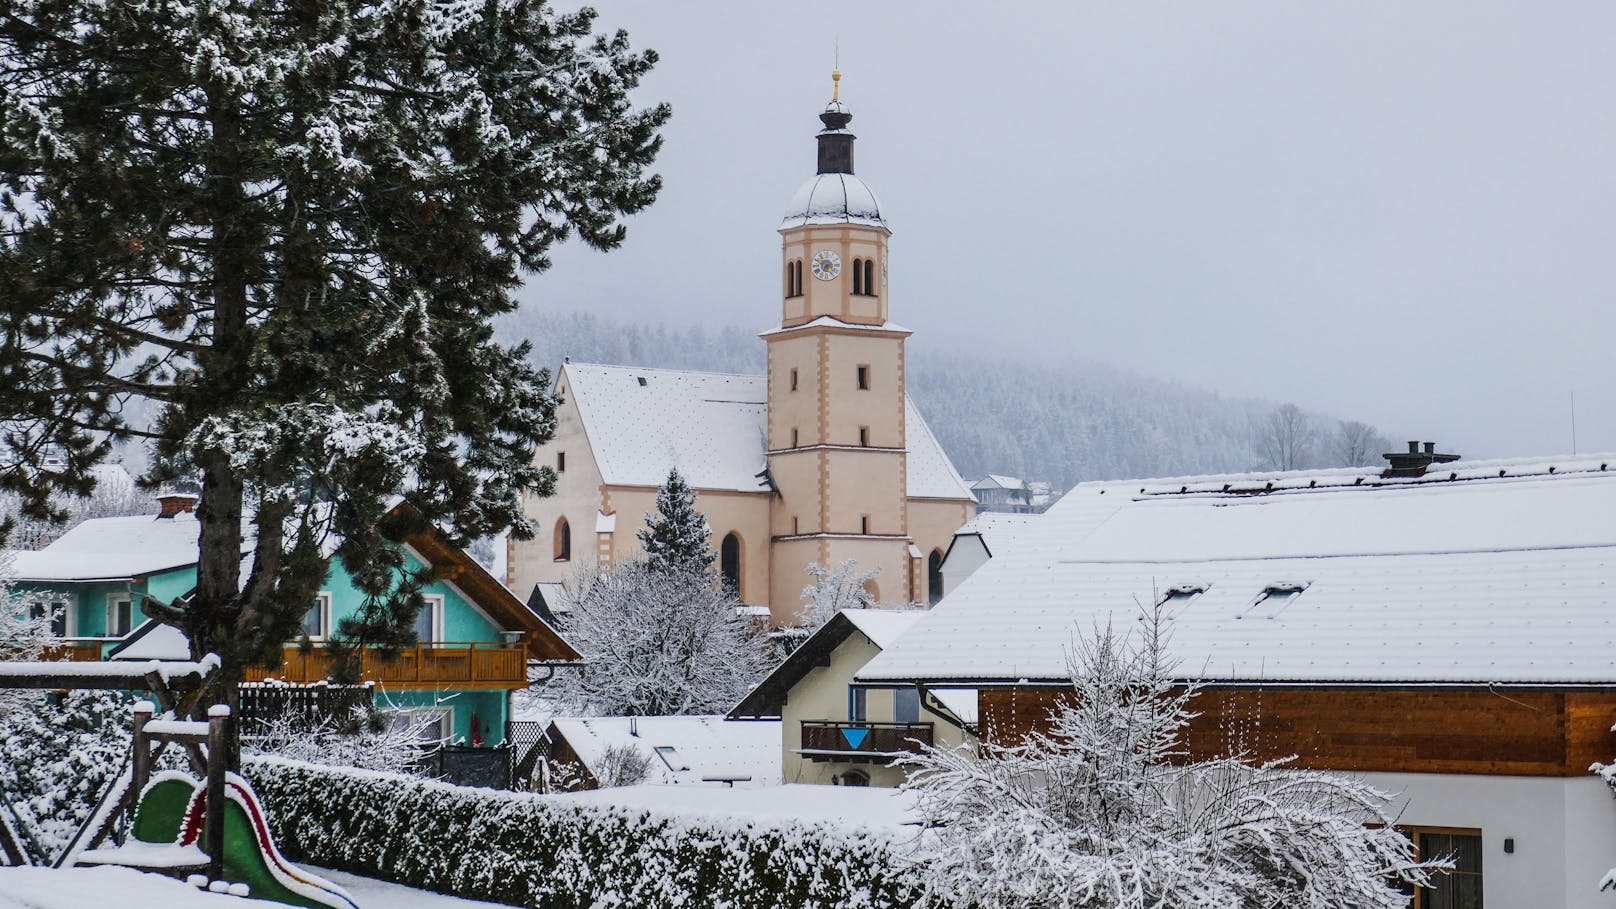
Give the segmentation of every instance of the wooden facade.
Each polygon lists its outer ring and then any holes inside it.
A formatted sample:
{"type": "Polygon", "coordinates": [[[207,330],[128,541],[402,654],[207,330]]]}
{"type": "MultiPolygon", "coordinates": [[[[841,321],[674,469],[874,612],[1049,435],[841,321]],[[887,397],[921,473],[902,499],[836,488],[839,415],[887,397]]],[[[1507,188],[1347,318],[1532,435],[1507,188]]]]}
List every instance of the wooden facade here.
{"type": "MultiPolygon", "coordinates": [[[[390,659],[374,649],[364,650],[360,680],[402,689],[513,690],[527,687],[527,644],[520,642],[432,642],[406,648],[390,659]]],[[[326,647],[316,645],[306,650],[299,644],[289,644],[284,648],[281,666],[248,669],[244,682],[259,682],[271,678],[294,683],[312,683],[330,678],[335,663],[326,647]]]]}
{"type": "MultiPolygon", "coordinates": [[[[1191,723],[1187,741],[1192,757],[1208,757],[1240,750],[1257,760],[1296,756],[1298,766],[1329,770],[1536,776],[1585,776],[1591,763],[1616,760],[1616,689],[1505,689],[1478,687],[1319,687],[1205,688],[1190,705],[1200,714],[1191,723]]],[[[1072,697],[1070,688],[1028,686],[982,690],[979,702],[982,739],[985,744],[1015,744],[1031,730],[1046,728],[1051,710],[1064,698],[1072,697]]]]}

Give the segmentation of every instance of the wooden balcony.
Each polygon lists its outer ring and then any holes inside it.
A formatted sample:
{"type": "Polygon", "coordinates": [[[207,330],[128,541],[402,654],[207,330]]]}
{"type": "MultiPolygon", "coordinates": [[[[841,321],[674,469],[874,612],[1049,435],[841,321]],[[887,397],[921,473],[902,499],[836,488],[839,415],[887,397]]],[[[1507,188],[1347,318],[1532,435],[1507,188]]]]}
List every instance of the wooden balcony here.
{"type": "Polygon", "coordinates": [[[931,723],[895,723],[802,721],[800,755],[814,761],[851,762],[885,764],[920,751],[933,742],[931,723]]]}
{"type": "Polygon", "coordinates": [[[102,641],[98,639],[82,638],[61,638],[59,642],[46,648],[38,659],[46,661],[83,662],[95,662],[100,660],[102,655],[102,641]]]}
{"type": "MultiPolygon", "coordinates": [[[[362,656],[361,680],[394,689],[466,689],[511,690],[527,687],[527,648],[524,642],[432,642],[406,649],[391,658],[384,658],[378,651],[368,650],[362,656]]],[[[288,644],[283,651],[283,661],[280,666],[248,669],[244,681],[254,682],[272,679],[304,684],[326,680],[332,674],[333,660],[325,646],[317,643],[307,653],[300,644],[288,644]]]]}

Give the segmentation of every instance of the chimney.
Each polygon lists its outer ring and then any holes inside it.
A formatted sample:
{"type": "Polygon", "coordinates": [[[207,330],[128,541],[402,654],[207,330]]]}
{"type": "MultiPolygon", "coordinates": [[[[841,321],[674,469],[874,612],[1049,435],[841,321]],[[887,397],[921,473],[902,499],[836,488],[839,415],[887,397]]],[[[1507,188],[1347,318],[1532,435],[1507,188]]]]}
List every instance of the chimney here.
{"type": "Polygon", "coordinates": [[[1389,465],[1382,473],[1383,478],[1404,477],[1422,477],[1432,464],[1452,462],[1461,458],[1456,454],[1438,453],[1434,442],[1423,442],[1423,451],[1421,441],[1410,440],[1407,453],[1398,452],[1383,454],[1389,465]]]}
{"type": "Polygon", "coordinates": [[[168,493],[157,496],[160,507],[158,519],[170,519],[181,513],[193,513],[195,505],[199,499],[197,495],[180,493],[168,493]]]}

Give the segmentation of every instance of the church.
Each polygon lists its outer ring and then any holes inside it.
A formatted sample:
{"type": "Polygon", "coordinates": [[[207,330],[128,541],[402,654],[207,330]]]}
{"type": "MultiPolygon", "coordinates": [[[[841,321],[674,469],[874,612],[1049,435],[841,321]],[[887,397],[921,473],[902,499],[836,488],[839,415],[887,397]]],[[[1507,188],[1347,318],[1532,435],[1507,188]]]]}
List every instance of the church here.
{"type": "Polygon", "coordinates": [[[794,624],[813,562],[830,568],[853,559],[861,571],[880,569],[867,589],[881,605],[930,604],[942,596],[941,561],[954,532],[975,514],[976,501],[905,391],[905,328],[889,320],[887,253],[891,231],[873,192],[854,172],[852,115],[836,93],[819,118],[817,172],[796,192],[781,223],[780,324],[760,335],[767,346],[766,375],[736,375],[565,362],[557,370],[557,433],[535,456],[558,474],[554,496],[524,498],[525,512],[538,530],[534,540],[509,542],[506,582],[517,595],[550,601],[581,567],[611,567],[641,555],[637,534],[670,470],[677,468],[698,494],[697,506],[709,520],[721,574],[746,604],[767,608],[772,626],[794,624]]]}

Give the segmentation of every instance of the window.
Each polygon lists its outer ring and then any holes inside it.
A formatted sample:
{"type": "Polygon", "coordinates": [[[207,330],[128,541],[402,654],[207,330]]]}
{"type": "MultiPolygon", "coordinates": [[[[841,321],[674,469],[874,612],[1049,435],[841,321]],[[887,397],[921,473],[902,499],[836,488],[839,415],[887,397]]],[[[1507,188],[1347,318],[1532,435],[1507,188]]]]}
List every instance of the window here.
{"type": "Polygon", "coordinates": [[[72,621],[72,602],[66,598],[45,601],[35,600],[29,604],[29,614],[32,619],[50,616],[51,635],[58,637],[70,637],[77,624],[72,621]]]}
{"type": "Polygon", "coordinates": [[[868,365],[859,365],[857,368],[857,387],[861,390],[868,390],[870,387],[870,369],[868,365]]]}
{"type": "Polygon", "coordinates": [[[862,260],[854,259],[852,267],[852,272],[853,286],[852,293],[855,295],[863,295],[868,292],[865,286],[864,279],[864,272],[862,266],[862,260]]]}
{"type": "Polygon", "coordinates": [[[128,635],[132,629],[133,621],[133,600],[130,594],[114,594],[108,596],[106,623],[106,637],[122,637],[128,635]]]}
{"type": "Polygon", "coordinates": [[[302,625],[302,634],[314,640],[322,640],[330,636],[331,630],[331,602],[332,598],[330,592],[321,592],[315,598],[310,608],[305,614],[302,625]]]}
{"type": "Polygon", "coordinates": [[[1267,586],[1254,602],[1247,613],[1256,617],[1273,618],[1298,598],[1308,585],[1304,583],[1282,582],[1267,586]]]}
{"type": "Polygon", "coordinates": [[[439,707],[422,707],[418,708],[395,708],[382,711],[387,717],[391,731],[412,731],[422,746],[434,748],[447,743],[453,732],[453,708],[439,707]]]}
{"type": "Polygon", "coordinates": [[[440,595],[425,595],[424,603],[416,618],[415,627],[418,642],[423,643],[437,642],[443,639],[443,624],[444,598],[440,595]]]}
{"type": "Polygon", "coordinates": [[[571,557],[571,543],[570,526],[566,519],[563,517],[558,520],[554,533],[554,561],[569,561],[571,557]]]}
{"type": "Polygon", "coordinates": [[[798,390],[798,369],[792,368],[789,373],[790,381],[790,390],[794,391],[798,390]]]}
{"type": "Polygon", "coordinates": [[[794,262],[788,260],[785,264],[784,294],[787,298],[794,296],[794,262]]]}
{"type": "Polygon", "coordinates": [[[873,259],[863,260],[865,294],[873,296],[877,293],[874,281],[874,264],[873,259]]]}
{"type": "Polygon", "coordinates": [[[1201,585],[1181,585],[1166,589],[1157,605],[1171,606],[1184,605],[1205,591],[1205,587],[1201,585]]]}
{"type": "Polygon", "coordinates": [[[670,771],[687,771],[691,768],[682,759],[674,746],[655,746],[654,750],[670,771]]]}
{"type": "Polygon", "coordinates": [[[793,297],[800,297],[803,293],[803,264],[801,259],[796,259],[791,266],[791,289],[789,295],[793,297]]]}
{"type": "Polygon", "coordinates": [[[1479,830],[1431,828],[1402,828],[1414,842],[1419,859],[1449,857],[1456,865],[1450,874],[1433,875],[1430,886],[1416,889],[1411,909],[1483,909],[1482,869],[1482,836],[1479,830]]]}
{"type": "Polygon", "coordinates": [[[792,535],[799,535],[799,517],[794,515],[792,518],[792,535]]]}
{"type": "Polygon", "coordinates": [[[927,574],[928,600],[930,604],[935,605],[943,596],[943,583],[942,568],[944,553],[939,549],[934,549],[928,558],[927,574]]]}
{"type": "Polygon", "coordinates": [[[564,451],[557,452],[557,472],[564,472],[566,468],[566,455],[564,451]]]}
{"type": "Polygon", "coordinates": [[[735,593],[736,597],[741,597],[741,556],[742,552],[741,541],[737,533],[731,532],[723,538],[720,548],[720,574],[725,587],[735,593]]]}
{"type": "Polygon", "coordinates": [[[795,448],[799,447],[799,429],[794,427],[792,430],[791,443],[791,447],[795,448]]]}
{"type": "Polygon", "coordinates": [[[862,688],[849,687],[849,721],[854,722],[865,722],[867,718],[867,690],[862,688]]]}
{"type": "Polygon", "coordinates": [[[863,447],[868,447],[870,443],[869,440],[869,428],[862,426],[859,429],[859,445],[863,447]]]}
{"type": "Polygon", "coordinates": [[[861,526],[860,533],[863,534],[870,534],[870,519],[869,515],[862,515],[860,521],[861,526]]]}
{"type": "Polygon", "coordinates": [[[920,709],[919,692],[917,688],[900,688],[893,691],[894,704],[894,722],[901,723],[918,723],[920,719],[920,709]]]}

